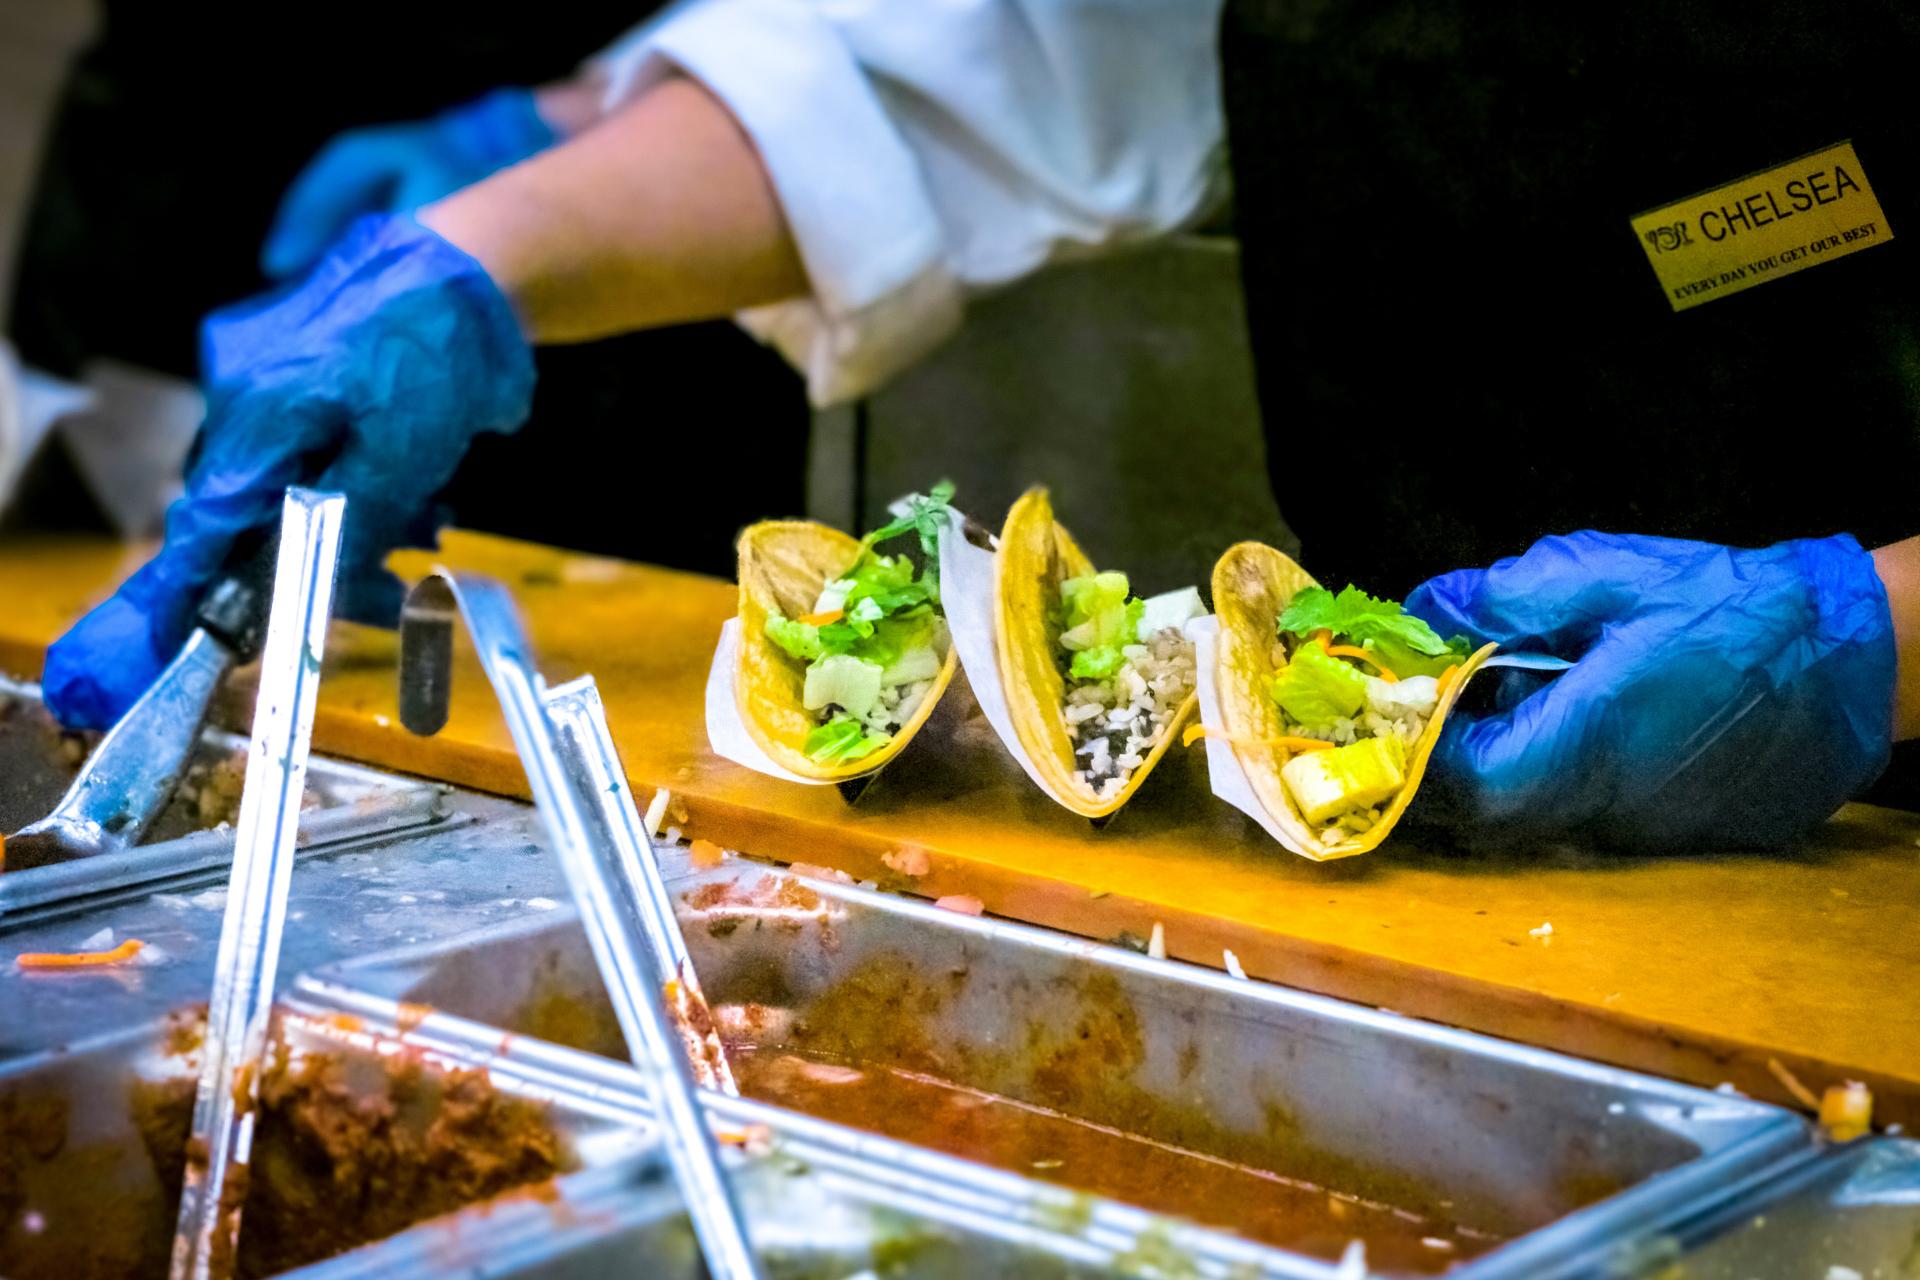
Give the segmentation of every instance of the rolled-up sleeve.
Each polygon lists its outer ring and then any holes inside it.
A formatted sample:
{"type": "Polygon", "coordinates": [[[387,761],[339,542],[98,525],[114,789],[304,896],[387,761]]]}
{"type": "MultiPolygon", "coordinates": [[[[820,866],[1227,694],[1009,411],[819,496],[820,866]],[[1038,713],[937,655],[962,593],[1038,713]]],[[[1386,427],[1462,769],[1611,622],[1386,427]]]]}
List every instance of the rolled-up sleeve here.
{"type": "Polygon", "coordinates": [[[816,404],[858,397],[916,361],[959,326],[968,295],[1016,280],[1046,263],[1165,234],[1204,213],[1225,190],[1215,37],[1218,3],[1197,0],[695,0],[668,12],[600,56],[610,109],[678,70],[699,80],[727,105],[760,152],[809,277],[809,296],[743,313],[737,319],[801,369],[816,404]]]}

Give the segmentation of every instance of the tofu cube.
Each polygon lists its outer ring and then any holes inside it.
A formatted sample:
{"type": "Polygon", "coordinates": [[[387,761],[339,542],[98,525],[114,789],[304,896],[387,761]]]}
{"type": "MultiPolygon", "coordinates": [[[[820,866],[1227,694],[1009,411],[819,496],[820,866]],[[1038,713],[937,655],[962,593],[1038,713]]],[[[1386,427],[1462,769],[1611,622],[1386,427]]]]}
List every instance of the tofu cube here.
{"type": "Polygon", "coordinates": [[[1406,748],[1397,735],[1365,739],[1343,747],[1302,752],[1282,767],[1282,780],[1308,822],[1317,825],[1329,822],[1347,813],[1365,809],[1396,795],[1406,779],[1406,748]]]}

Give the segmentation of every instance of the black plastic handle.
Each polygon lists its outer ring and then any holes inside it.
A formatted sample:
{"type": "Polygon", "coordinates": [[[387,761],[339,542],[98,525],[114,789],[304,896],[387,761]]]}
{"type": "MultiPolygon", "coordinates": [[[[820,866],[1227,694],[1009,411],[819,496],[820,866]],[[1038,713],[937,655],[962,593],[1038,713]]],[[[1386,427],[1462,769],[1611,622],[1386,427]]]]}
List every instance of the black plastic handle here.
{"type": "Polygon", "coordinates": [[[237,664],[245,664],[257,657],[264,639],[277,557],[278,531],[251,539],[249,549],[238,549],[230,562],[234,567],[208,591],[195,617],[198,624],[234,652],[237,664]]]}

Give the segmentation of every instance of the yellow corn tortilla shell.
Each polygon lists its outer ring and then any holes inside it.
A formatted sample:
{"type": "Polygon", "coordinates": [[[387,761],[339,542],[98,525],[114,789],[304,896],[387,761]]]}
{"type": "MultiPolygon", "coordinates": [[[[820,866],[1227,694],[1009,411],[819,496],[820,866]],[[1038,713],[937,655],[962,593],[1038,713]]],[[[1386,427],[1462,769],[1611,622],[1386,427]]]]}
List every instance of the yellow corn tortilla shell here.
{"type": "Polygon", "coordinates": [[[1261,543],[1245,541],[1229,549],[1215,565],[1211,590],[1220,628],[1214,671],[1220,711],[1232,748],[1258,798],[1285,834],[1282,842],[1294,852],[1313,860],[1324,861],[1362,854],[1378,846],[1387,837],[1413,799],[1445,721],[1467,683],[1498,646],[1490,643],[1471,655],[1443,694],[1422,736],[1409,753],[1406,782],[1372,828],[1360,835],[1329,843],[1304,818],[1280,775],[1291,754],[1285,747],[1261,745],[1261,740],[1284,734],[1282,711],[1267,693],[1268,682],[1277,670],[1271,655],[1278,638],[1277,620],[1299,589],[1319,584],[1288,556],[1261,543]]]}
{"type": "Polygon", "coordinates": [[[743,723],[757,744],[781,767],[808,779],[839,781],[873,772],[894,758],[923,726],[948,687],[958,660],[950,641],[941,670],[914,715],[885,746],[856,760],[826,766],[810,758],[803,749],[806,738],[820,722],[804,705],[805,664],[780,649],[766,634],[767,617],[776,612],[792,620],[809,615],[824,585],[852,567],[860,551],[860,541],[827,526],[807,521],[765,521],[746,528],[737,542],[741,634],[734,688],[743,723]]]}
{"type": "Polygon", "coordinates": [[[1104,801],[1096,799],[1072,777],[1078,765],[1064,715],[1066,684],[1055,656],[1058,630],[1054,617],[1063,581],[1095,572],[1095,566],[1054,518],[1047,489],[1038,486],[1022,496],[1008,513],[996,559],[996,643],[1003,691],[1019,742],[1041,776],[1043,788],[1061,805],[1087,818],[1103,818],[1123,806],[1163,757],[1197,709],[1197,695],[1192,695],[1178,708],[1161,737],[1118,794],[1104,801]]]}

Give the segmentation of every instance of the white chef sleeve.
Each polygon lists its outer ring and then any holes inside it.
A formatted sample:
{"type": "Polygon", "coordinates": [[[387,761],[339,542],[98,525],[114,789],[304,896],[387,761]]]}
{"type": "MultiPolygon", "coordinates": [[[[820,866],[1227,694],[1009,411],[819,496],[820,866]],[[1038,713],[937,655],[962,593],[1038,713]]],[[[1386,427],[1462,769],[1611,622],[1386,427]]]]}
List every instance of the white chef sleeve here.
{"type": "Polygon", "coordinates": [[[744,312],[737,319],[800,368],[817,405],[858,397],[914,362],[958,327],[967,295],[1011,282],[1047,263],[1161,235],[1205,213],[1226,190],[1216,37],[1220,0],[688,0],[631,34],[596,60],[608,82],[608,110],[678,69],[699,80],[722,100],[753,139],[770,176],[810,280],[810,297],[744,312]]]}

